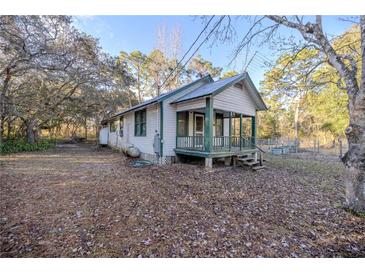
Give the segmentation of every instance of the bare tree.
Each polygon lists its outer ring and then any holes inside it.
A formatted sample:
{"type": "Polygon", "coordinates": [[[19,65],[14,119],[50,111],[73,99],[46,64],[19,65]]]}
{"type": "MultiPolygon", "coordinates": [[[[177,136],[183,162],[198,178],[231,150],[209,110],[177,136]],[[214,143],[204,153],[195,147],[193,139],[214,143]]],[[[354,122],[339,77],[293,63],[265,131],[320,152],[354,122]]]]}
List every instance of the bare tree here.
{"type": "MultiPolygon", "coordinates": [[[[365,51],[365,16],[359,16],[358,24],[360,25],[361,53],[345,54],[334,46],[323,28],[321,16],[310,17],[298,16],[271,16],[251,17],[251,27],[243,35],[234,54],[234,59],[245,49],[255,43],[258,45],[274,41],[280,27],[286,27],[297,31],[302,37],[301,45],[294,41],[289,39],[282,41],[282,48],[292,52],[299,52],[307,48],[312,48],[318,50],[320,56],[317,62],[313,64],[311,69],[308,74],[315,71],[319,64],[324,62],[333,67],[340,79],[337,84],[342,88],[346,89],[349,99],[348,108],[350,116],[350,123],[345,132],[349,145],[349,150],[342,159],[346,167],[346,195],[347,205],[352,209],[358,211],[365,211],[365,61],[364,57],[365,51]]],[[[221,33],[219,36],[224,38],[225,33],[221,33]]],[[[352,48],[349,43],[347,47],[352,48]]]]}

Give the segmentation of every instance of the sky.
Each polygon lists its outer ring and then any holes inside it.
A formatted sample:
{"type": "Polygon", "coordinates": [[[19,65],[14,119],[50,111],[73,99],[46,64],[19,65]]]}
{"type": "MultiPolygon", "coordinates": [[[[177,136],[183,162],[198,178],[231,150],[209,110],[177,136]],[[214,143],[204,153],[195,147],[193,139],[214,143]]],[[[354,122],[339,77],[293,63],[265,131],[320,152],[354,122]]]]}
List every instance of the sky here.
{"type": "MultiPolygon", "coordinates": [[[[74,23],[77,27],[89,34],[99,39],[101,45],[103,50],[114,56],[118,56],[120,51],[130,52],[136,50],[140,51],[147,54],[155,48],[157,44],[157,31],[160,26],[165,26],[169,32],[176,26],[181,30],[182,56],[190,46],[204,27],[206,22],[195,16],[76,16],[74,23]]],[[[214,66],[222,67],[223,71],[234,70],[242,72],[245,61],[245,51],[229,66],[233,53],[239,41],[250,27],[250,22],[247,18],[239,17],[233,17],[232,23],[236,31],[235,40],[223,43],[218,42],[212,45],[212,38],[203,45],[198,53],[204,58],[212,62],[214,66]]],[[[256,46],[251,48],[249,52],[249,59],[255,54],[253,59],[248,68],[248,71],[254,83],[258,88],[260,82],[263,78],[264,73],[267,69],[265,62],[270,61],[274,61],[278,53],[275,49],[268,46],[256,46]]],[[[323,25],[326,32],[330,35],[336,35],[342,33],[348,29],[352,23],[339,20],[339,16],[325,16],[323,19],[323,25]]],[[[285,37],[293,36],[299,39],[300,37],[296,31],[283,27],[279,29],[280,36],[285,37]]],[[[216,16],[211,23],[210,28],[220,17],[216,16]]],[[[206,34],[202,36],[200,41],[204,39],[206,34]]]]}

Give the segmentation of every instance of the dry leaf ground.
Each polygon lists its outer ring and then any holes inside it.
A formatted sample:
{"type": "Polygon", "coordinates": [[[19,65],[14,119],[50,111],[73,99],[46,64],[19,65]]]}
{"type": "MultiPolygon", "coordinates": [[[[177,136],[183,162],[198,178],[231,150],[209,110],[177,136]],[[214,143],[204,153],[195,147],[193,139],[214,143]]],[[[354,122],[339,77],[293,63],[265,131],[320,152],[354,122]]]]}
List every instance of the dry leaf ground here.
{"type": "Polygon", "coordinates": [[[67,145],[51,151],[24,153],[0,157],[0,257],[323,257],[365,257],[365,218],[355,216],[340,207],[344,200],[343,179],[343,168],[341,163],[287,158],[271,156],[267,163],[268,169],[256,173],[240,168],[218,166],[209,172],[199,165],[175,164],[171,166],[154,166],[136,169],[129,166],[130,160],[120,154],[109,149],[99,149],[86,145],[67,145]]]}

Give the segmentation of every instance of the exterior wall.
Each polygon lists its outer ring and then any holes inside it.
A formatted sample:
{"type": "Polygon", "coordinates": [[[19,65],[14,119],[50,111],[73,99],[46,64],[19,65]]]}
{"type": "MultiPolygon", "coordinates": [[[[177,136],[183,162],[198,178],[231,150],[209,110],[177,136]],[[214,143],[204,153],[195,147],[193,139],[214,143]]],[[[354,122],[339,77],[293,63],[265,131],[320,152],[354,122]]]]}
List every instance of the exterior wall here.
{"type": "Polygon", "coordinates": [[[201,108],[205,108],[205,104],[206,104],[205,98],[202,98],[198,99],[185,102],[179,103],[176,106],[176,110],[179,111],[184,111],[197,109],[201,108]]]}
{"type": "Polygon", "coordinates": [[[232,86],[222,92],[218,93],[213,100],[213,108],[237,113],[241,113],[246,115],[255,116],[256,108],[254,103],[248,92],[244,86],[242,89],[232,86]]]}
{"type": "MultiPolygon", "coordinates": [[[[156,131],[160,134],[160,104],[155,104],[147,107],[147,123],[146,136],[134,137],[134,111],[128,113],[124,115],[124,136],[120,138],[118,129],[114,134],[110,132],[108,142],[111,147],[120,148],[130,145],[137,147],[142,153],[141,157],[145,159],[152,160],[156,159],[153,147],[154,138],[156,131]]],[[[174,150],[176,146],[176,112],[200,109],[205,107],[205,98],[203,98],[177,104],[170,104],[175,100],[180,97],[205,84],[205,82],[199,82],[194,85],[181,92],[166,98],[163,102],[163,132],[162,136],[163,156],[160,163],[166,163],[171,162],[175,154],[174,150]]],[[[255,116],[255,105],[246,89],[241,89],[233,86],[213,97],[213,108],[226,111],[230,111],[247,115],[255,116]]],[[[189,111],[189,135],[193,136],[193,111],[189,111]]],[[[228,119],[224,119],[224,135],[228,137],[228,119]]],[[[213,126],[213,136],[215,133],[215,129],[213,126]]],[[[215,113],[213,117],[215,118],[215,113]]]]}
{"type": "MultiPolygon", "coordinates": [[[[180,92],[168,98],[163,101],[163,123],[164,127],[163,136],[163,155],[168,157],[171,156],[175,156],[174,150],[176,146],[176,117],[177,105],[170,103],[179,98],[206,83],[203,81],[199,82],[183,91],[180,92]]],[[[189,118],[190,120],[190,113],[189,118]]],[[[205,103],[204,106],[205,108],[205,103]]]]}
{"type": "Polygon", "coordinates": [[[138,148],[141,152],[141,158],[151,160],[157,159],[156,158],[153,147],[154,137],[156,133],[160,131],[160,118],[159,107],[156,103],[156,105],[147,106],[146,119],[146,136],[134,136],[134,121],[135,113],[134,111],[124,114],[124,133],[122,138],[119,134],[119,129],[115,132],[109,132],[109,140],[108,145],[114,148],[119,148],[126,147],[132,145],[138,148]]]}

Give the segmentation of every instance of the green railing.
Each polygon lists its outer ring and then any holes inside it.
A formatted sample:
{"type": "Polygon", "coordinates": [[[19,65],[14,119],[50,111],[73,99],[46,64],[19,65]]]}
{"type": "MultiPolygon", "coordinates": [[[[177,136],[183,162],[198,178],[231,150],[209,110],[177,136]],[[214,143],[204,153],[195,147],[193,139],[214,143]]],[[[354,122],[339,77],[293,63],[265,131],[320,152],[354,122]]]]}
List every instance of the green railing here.
{"type": "Polygon", "coordinates": [[[204,136],[186,136],[182,137],[177,137],[176,140],[176,148],[182,149],[195,150],[204,151],[204,136]]]}
{"type": "MultiPolygon", "coordinates": [[[[212,151],[230,151],[245,150],[255,148],[255,139],[251,137],[222,136],[218,136],[216,137],[212,137],[212,151]]],[[[176,137],[176,148],[180,149],[193,150],[205,151],[204,142],[204,136],[186,136],[182,137],[176,137]]]]}

